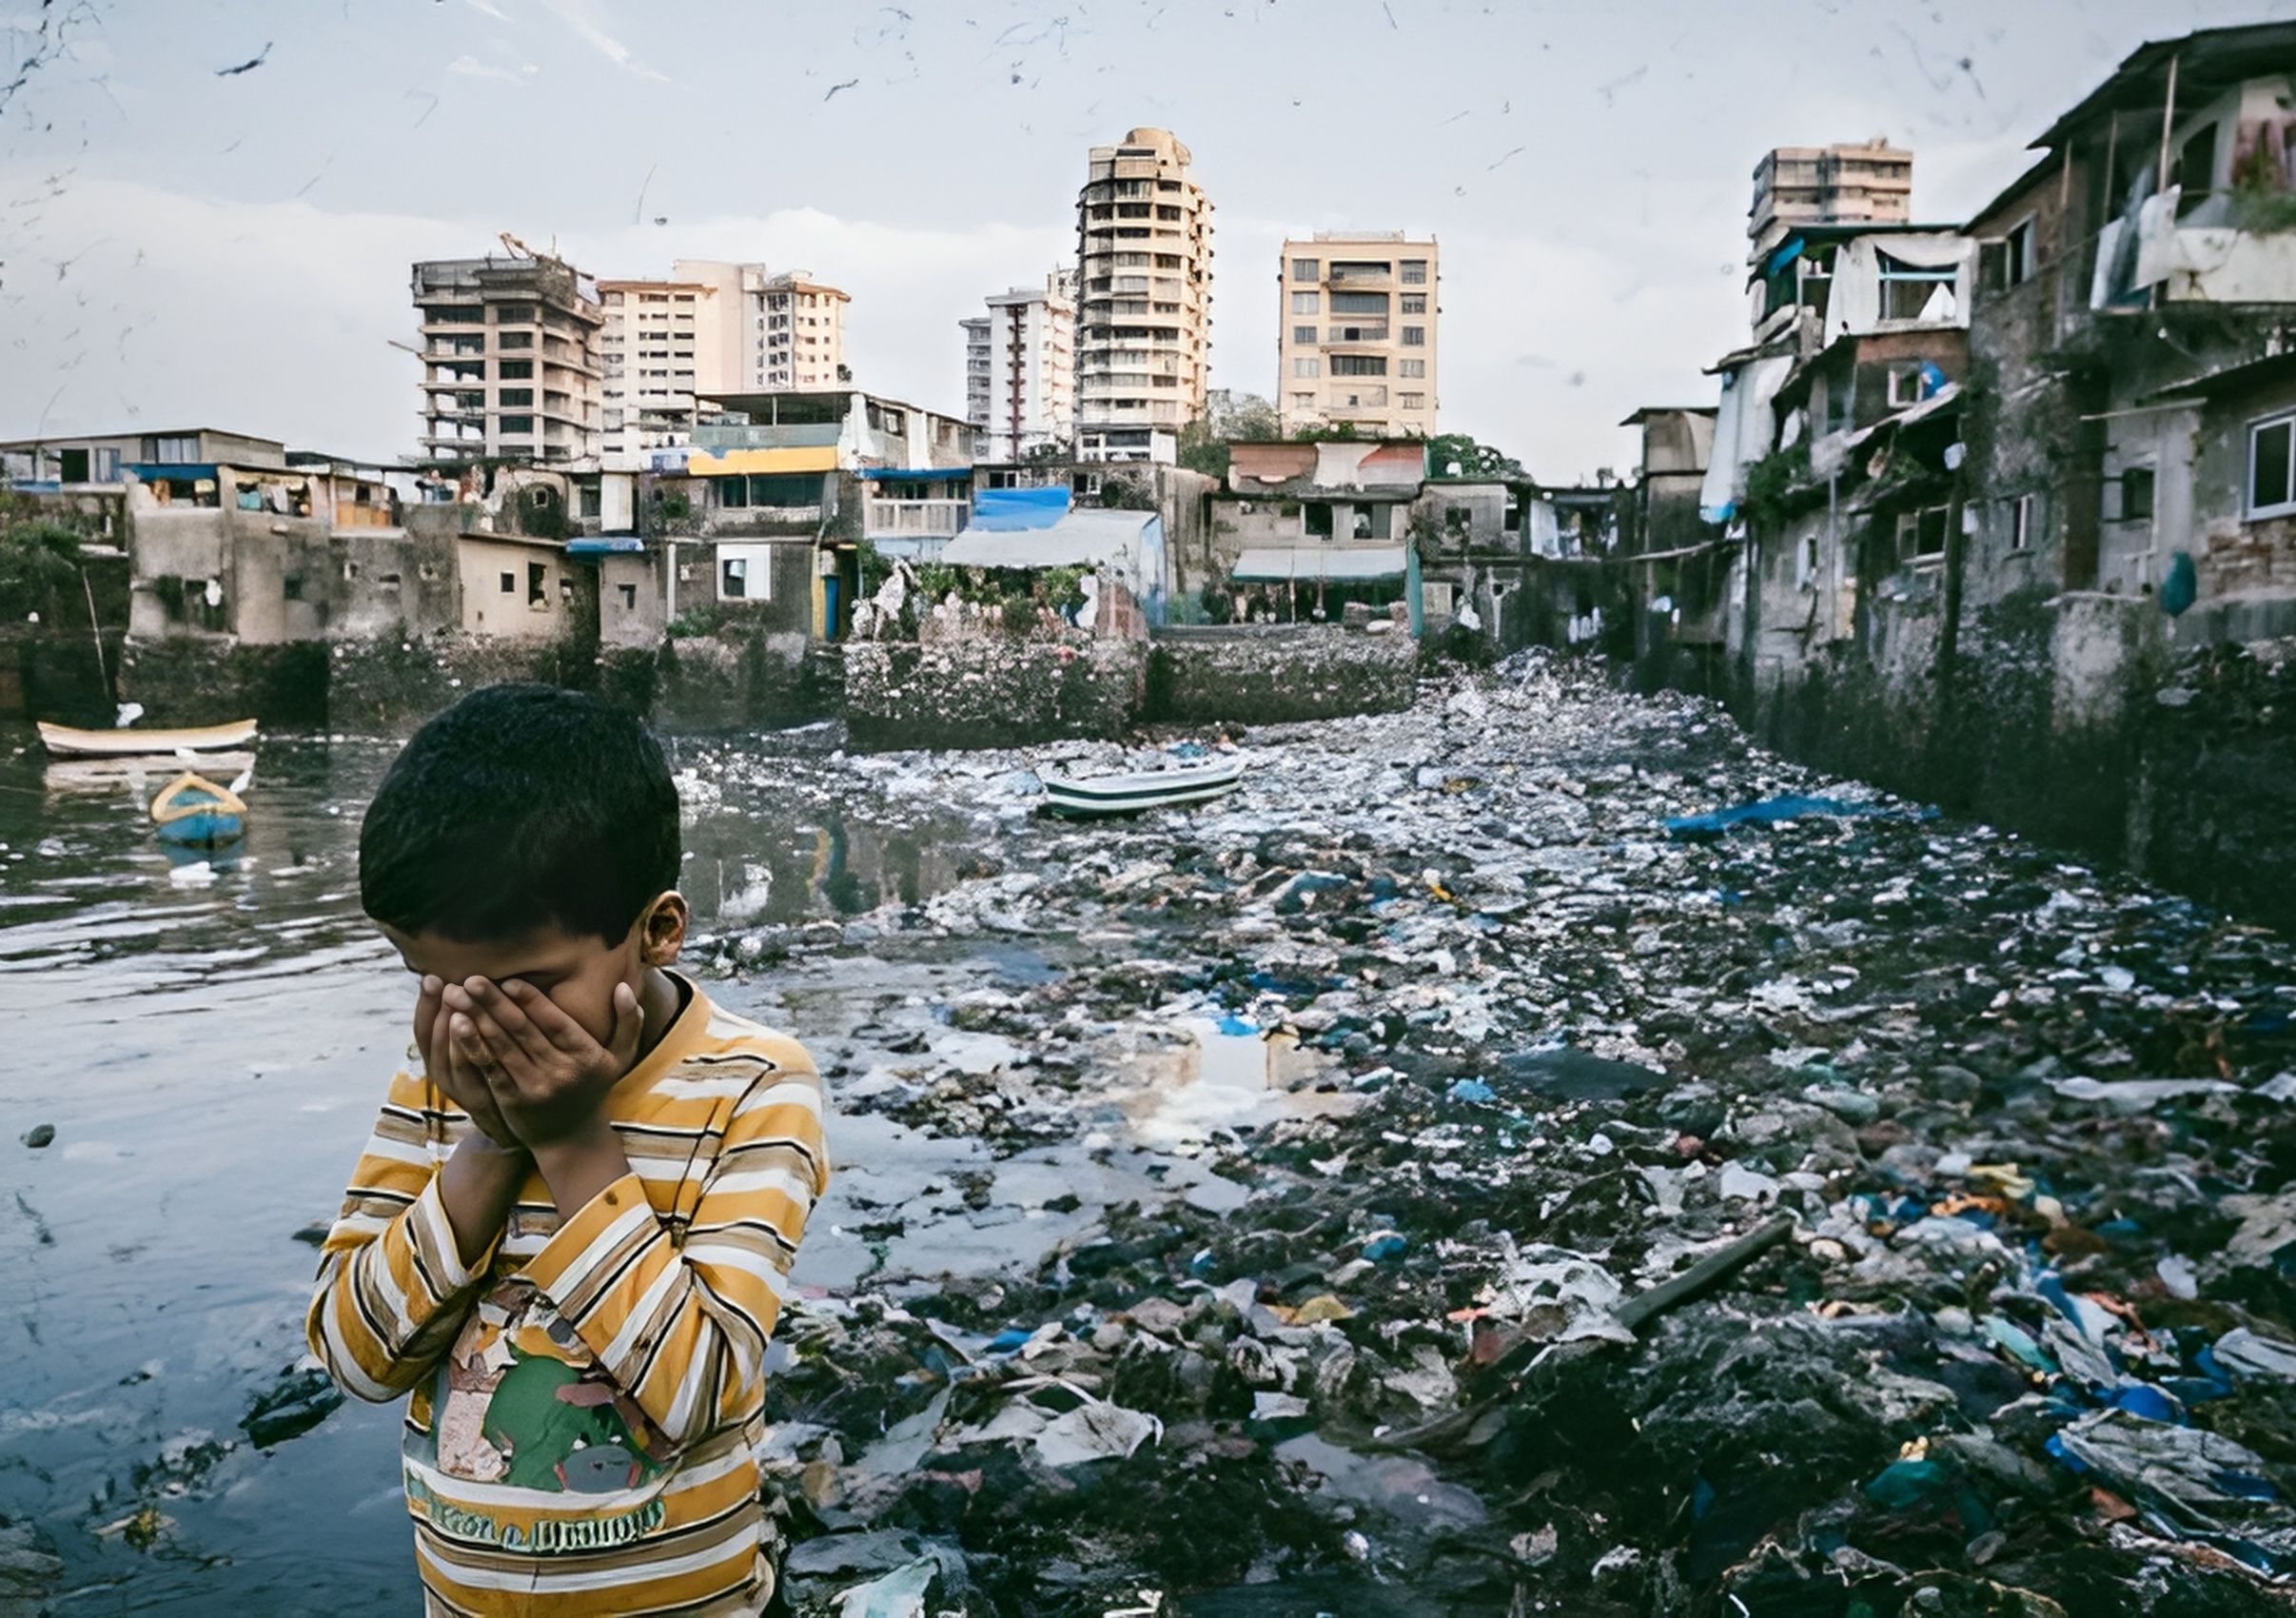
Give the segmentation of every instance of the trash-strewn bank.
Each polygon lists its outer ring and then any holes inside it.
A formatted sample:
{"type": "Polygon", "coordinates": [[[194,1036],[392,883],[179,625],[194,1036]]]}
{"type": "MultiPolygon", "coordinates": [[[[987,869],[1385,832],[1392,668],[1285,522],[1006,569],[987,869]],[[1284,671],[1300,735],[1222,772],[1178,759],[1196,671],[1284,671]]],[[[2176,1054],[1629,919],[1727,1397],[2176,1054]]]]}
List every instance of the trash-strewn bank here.
{"type": "MultiPolygon", "coordinates": [[[[829,1067],[846,1122],[847,1198],[867,1213],[868,1267],[792,1304],[775,1388],[798,1608],[850,1613],[2233,1613],[2282,1610],[2277,1573],[2296,1563],[2296,1324],[2280,1254],[2296,1236],[2292,957],[2278,937],[1754,752],[1711,704],[1618,696],[1590,673],[1534,660],[1426,692],[1408,713],[1252,732],[1246,792],[1199,813],[1083,829],[1037,822],[1021,757],[893,755],[810,776],[803,788],[967,812],[981,839],[966,880],[847,922],[724,934],[717,964],[783,1000],[829,1067]],[[1027,990],[901,987],[895,963],[995,948],[1030,952],[1044,967],[1027,990]],[[909,1158],[870,1206],[873,1143],[892,1130],[946,1145],[947,1173],[909,1158]],[[1794,797],[1816,801],[1716,822],[1665,820],[1794,797]]],[[[693,785],[734,797],[784,789],[775,762],[729,756],[698,762],[693,785]]]]}

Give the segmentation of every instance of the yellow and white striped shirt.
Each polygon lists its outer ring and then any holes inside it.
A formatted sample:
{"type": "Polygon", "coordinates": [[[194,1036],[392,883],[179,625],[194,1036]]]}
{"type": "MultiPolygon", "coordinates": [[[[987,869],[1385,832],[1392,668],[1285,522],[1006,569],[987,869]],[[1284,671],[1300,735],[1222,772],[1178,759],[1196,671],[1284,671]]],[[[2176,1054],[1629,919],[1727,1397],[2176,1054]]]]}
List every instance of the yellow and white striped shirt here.
{"type": "Polygon", "coordinates": [[[762,1439],[763,1360],[806,1218],[828,1180],[821,1088],[810,1057],[795,1041],[716,1008],[697,989],[658,1043],[610,1093],[609,1113],[632,1170],[561,1225],[540,1174],[531,1175],[496,1245],[464,1268],[437,1186],[440,1168],[472,1125],[458,1106],[417,1075],[398,1074],[326,1243],[306,1329],[311,1345],[347,1392],[379,1403],[411,1391],[402,1449],[404,1482],[429,1611],[453,1614],[753,1613],[766,1605],[774,1581],[755,1451],[762,1439]]]}

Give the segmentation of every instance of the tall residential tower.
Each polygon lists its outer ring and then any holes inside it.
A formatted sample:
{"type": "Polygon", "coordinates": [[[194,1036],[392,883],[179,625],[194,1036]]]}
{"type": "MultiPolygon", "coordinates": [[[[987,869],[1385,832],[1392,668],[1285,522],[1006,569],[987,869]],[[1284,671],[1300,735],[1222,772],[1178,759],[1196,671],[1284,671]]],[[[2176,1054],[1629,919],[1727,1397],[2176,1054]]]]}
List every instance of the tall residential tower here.
{"type": "Polygon", "coordinates": [[[1278,404],[1283,430],[1347,424],[1365,436],[1434,436],[1437,407],[1438,252],[1435,239],[1410,240],[1402,232],[1341,232],[1285,243],[1279,266],[1280,314],[1278,404]]]}
{"type": "Polygon", "coordinates": [[[1210,331],[1212,207],[1190,173],[1190,151],[1166,129],[1131,128],[1120,145],[1091,148],[1087,181],[1078,197],[1079,286],[1076,348],[1076,428],[1078,455],[1087,460],[1169,460],[1180,428],[1202,414],[1207,390],[1210,331]]]}
{"type": "Polygon", "coordinates": [[[1072,441],[1074,423],[1076,279],[1073,271],[1058,270],[1048,276],[1044,286],[1017,288],[987,298],[987,314],[960,322],[967,338],[967,410],[969,422],[981,431],[981,454],[987,462],[1018,461],[1037,447],[1072,441]]]}

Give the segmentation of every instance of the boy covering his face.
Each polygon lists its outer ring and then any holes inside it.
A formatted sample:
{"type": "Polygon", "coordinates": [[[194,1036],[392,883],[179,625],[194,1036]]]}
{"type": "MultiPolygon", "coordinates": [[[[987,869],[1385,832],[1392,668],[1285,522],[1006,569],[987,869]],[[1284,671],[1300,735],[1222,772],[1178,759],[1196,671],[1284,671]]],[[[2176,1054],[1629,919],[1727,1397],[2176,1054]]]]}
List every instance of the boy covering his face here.
{"type": "Polygon", "coordinates": [[[363,905],[421,981],[413,1020],[419,1068],[397,1075],[326,1242],[307,1326],[311,1346],[348,1393],[380,1403],[410,1392],[402,1467],[428,1611],[450,1613],[756,1613],[770,1600],[775,1575],[757,1468],[765,1352],[806,1217],[827,1183],[820,1087],[811,1058],[794,1040],[721,1010],[673,967],[686,934],[677,792],[658,746],[638,721],[574,692],[509,684],[477,691],[423,726],[390,768],[362,826],[363,905]]]}

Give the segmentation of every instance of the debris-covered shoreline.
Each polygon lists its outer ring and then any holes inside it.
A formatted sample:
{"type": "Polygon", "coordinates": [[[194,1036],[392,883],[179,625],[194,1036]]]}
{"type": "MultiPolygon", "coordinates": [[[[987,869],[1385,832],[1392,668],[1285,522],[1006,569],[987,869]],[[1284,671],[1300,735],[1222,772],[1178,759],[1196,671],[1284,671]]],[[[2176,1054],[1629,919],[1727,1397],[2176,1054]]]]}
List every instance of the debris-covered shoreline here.
{"type": "MultiPolygon", "coordinates": [[[[723,932],[710,945],[728,992],[791,996],[856,966],[1005,938],[1042,954],[1040,982],[879,996],[858,1027],[803,1033],[823,1058],[866,1184],[873,1130],[964,1146],[968,1164],[869,1211],[872,1268],[792,1301],[773,1392],[798,1610],[896,1613],[1731,1612],[1827,1614],[2281,1611],[2296,1537],[2296,1308],[2279,1256],[2296,1237],[2296,954],[2278,937],[1763,755],[1709,703],[1619,695],[1588,667],[1533,658],[1429,686],[1409,713],[1252,733],[1246,791],[1201,812],[1081,828],[1031,820],[1028,760],[1005,755],[896,755],[798,775],[971,821],[979,839],[953,887],[840,922],[723,932]],[[1016,1261],[935,1264],[935,1231],[1003,1226],[1016,1261]],[[1820,801],[1798,817],[1737,826],[1666,820],[1796,796],[1820,801]],[[1264,1053],[1259,1073],[1227,1072],[1231,1040],[1264,1053]]],[[[770,758],[695,766],[726,798],[788,787],[770,758]]]]}

